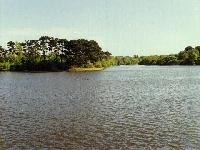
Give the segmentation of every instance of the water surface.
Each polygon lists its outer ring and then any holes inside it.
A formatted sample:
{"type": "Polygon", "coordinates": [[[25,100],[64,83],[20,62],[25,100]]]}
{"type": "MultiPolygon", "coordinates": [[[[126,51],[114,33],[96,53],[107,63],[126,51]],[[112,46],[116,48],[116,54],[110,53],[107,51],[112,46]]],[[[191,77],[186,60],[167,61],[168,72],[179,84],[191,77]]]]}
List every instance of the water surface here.
{"type": "Polygon", "coordinates": [[[122,66],[118,67],[112,67],[100,72],[80,73],[70,73],[66,72],[54,73],[26,73],[0,72],[0,149],[99,149],[134,149],[138,150],[155,149],[161,150],[182,149],[191,149],[196,150],[200,149],[200,67],[196,66],[169,66],[164,67],[154,66],[122,66]]]}

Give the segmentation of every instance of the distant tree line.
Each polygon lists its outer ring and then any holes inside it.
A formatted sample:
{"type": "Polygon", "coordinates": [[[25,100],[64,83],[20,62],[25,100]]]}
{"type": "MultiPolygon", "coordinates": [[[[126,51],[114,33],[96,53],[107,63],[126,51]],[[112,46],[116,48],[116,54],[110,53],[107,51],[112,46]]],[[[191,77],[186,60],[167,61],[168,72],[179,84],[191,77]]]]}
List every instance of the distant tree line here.
{"type": "Polygon", "coordinates": [[[163,55],[157,56],[159,55],[145,56],[141,56],[139,61],[139,65],[200,65],[200,46],[197,46],[194,48],[190,46],[189,46],[184,49],[184,50],[179,52],[178,54],[167,55],[163,55]]]}
{"type": "Polygon", "coordinates": [[[52,71],[65,70],[73,66],[76,67],[106,67],[112,65],[110,61],[111,59],[111,55],[108,51],[104,52],[97,42],[93,40],[80,39],[76,40],[71,40],[69,41],[65,39],[61,39],[47,36],[43,36],[36,40],[28,40],[24,42],[17,42],[9,41],[7,44],[7,50],[0,46],[0,70],[24,71],[52,71]]]}
{"type": "Polygon", "coordinates": [[[138,55],[133,55],[135,56],[130,57],[132,56],[115,56],[115,65],[134,65],[139,63],[139,59],[138,55]]]}

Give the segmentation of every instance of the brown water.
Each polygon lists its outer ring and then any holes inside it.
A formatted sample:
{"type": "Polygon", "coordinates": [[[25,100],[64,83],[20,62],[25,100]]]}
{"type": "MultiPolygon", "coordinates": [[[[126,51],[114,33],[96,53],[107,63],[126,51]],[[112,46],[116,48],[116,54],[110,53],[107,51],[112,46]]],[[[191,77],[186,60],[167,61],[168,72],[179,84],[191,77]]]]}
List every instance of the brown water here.
{"type": "Polygon", "coordinates": [[[113,67],[100,72],[82,73],[69,73],[65,72],[55,73],[18,73],[4,72],[0,73],[0,149],[85,149],[128,149],[145,150],[151,149],[166,150],[177,149],[200,150],[200,67],[194,66],[177,67],[139,66],[122,66],[120,67],[113,67]]]}

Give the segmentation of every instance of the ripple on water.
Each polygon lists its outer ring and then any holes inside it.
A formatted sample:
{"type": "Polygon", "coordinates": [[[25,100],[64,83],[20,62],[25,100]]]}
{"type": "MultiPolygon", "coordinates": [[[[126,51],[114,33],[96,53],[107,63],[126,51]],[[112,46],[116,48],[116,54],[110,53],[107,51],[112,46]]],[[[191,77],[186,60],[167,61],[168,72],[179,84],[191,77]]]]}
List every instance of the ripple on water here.
{"type": "Polygon", "coordinates": [[[200,149],[200,92],[200,82],[199,78],[200,74],[200,67],[154,67],[134,66],[128,67],[122,66],[107,69],[101,72],[83,73],[69,73],[65,72],[59,73],[38,73],[34,74],[28,73],[0,73],[0,149],[4,148],[9,149],[102,149],[135,149],[139,150],[150,149],[166,150],[171,149],[192,149],[196,150],[200,149]]]}

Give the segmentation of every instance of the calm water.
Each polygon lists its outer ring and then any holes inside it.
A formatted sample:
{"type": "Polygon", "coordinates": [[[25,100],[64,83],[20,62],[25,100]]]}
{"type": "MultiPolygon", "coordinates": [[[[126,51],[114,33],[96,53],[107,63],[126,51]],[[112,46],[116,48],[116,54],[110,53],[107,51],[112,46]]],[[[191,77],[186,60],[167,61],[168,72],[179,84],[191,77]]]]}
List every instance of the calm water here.
{"type": "Polygon", "coordinates": [[[166,150],[177,149],[200,150],[200,67],[194,66],[159,67],[157,66],[122,66],[110,68],[101,72],[81,73],[69,73],[65,72],[55,73],[15,73],[5,72],[0,73],[0,149],[85,149],[128,149],[145,150],[151,149],[166,150]]]}

